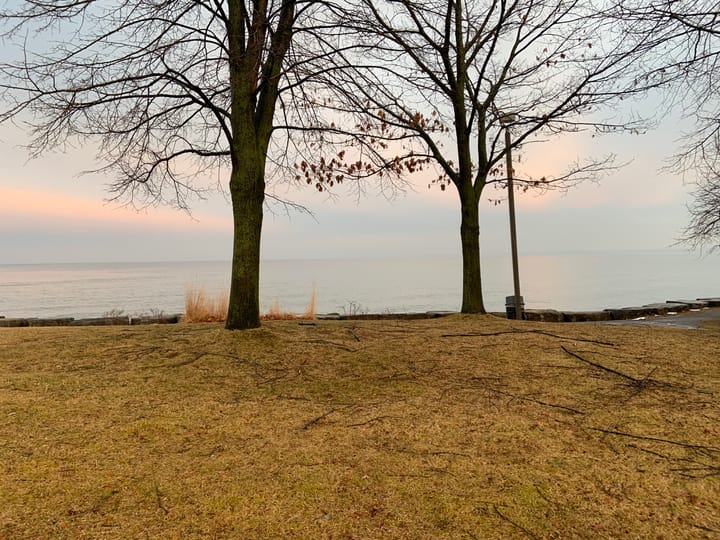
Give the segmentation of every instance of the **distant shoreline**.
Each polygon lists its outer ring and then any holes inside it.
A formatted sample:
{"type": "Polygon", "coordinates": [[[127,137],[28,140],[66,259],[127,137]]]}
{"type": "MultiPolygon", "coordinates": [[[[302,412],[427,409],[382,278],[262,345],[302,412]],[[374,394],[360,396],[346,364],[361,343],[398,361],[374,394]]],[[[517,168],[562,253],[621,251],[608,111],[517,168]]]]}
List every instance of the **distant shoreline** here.
{"type": "MultiPolygon", "coordinates": [[[[261,264],[268,263],[318,262],[374,261],[379,262],[417,260],[422,261],[436,259],[461,261],[461,253],[448,253],[424,254],[420,253],[403,255],[351,256],[282,257],[269,257],[261,259],[261,264]]],[[[6,262],[0,263],[0,267],[35,266],[75,266],[108,265],[127,265],[202,264],[215,263],[231,265],[231,259],[209,258],[203,259],[133,260],[62,261],[41,262],[37,261],[6,262]]],[[[625,255],[630,254],[636,255],[679,254],[683,253],[690,254],[695,253],[687,249],[667,247],[666,248],[644,249],[585,249],[534,251],[526,250],[521,253],[520,257],[533,257],[556,256],[566,257],[579,256],[625,255]]],[[[494,257],[509,258],[511,253],[499,250],[489,250],[482,253],[484,257],[494,257]]]]}

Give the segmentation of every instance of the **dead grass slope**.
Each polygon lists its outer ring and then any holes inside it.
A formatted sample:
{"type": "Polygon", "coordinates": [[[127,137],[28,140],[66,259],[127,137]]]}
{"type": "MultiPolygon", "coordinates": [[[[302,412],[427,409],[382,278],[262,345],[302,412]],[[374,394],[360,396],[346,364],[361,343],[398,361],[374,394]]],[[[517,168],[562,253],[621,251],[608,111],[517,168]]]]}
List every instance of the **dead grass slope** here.
{"type": "Polygon", "coordinates": [[[718,538],[720,524],[720,328],[699,331],[571,324],[543,325],[480,317],[455,316],[432,321],[272,322],[253,332],[231,333],[212,325],[97,328],[29,328],[0,330],[0,538],[607,538],[611,537],[718,538]]]}

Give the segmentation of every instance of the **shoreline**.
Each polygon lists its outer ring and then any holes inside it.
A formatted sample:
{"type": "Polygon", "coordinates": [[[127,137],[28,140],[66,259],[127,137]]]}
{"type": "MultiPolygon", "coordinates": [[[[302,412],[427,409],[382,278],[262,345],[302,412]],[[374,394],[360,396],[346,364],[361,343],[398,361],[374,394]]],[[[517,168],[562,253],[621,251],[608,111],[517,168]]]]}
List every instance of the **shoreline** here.
{"type": "MultiPolygon", "coordinates": [[[[704,297],[693,300],[671,300],[639,306],[616,308],[609,308],[599,311],[578,311],[543,309],[526,309],[524,320],[539,322],[582,322],[645,321],[649,317],[671,317],[682,313],[697,312],[720,307],[720,297],[704,297]]],[[[114,316],[76,319],[72,317],[54,317],[46,318],[28,317],[16,317],[10,318],[0,315],[0,328],[6,327],[111,326],[120,326],[160,324],[176,324],[183,321],[184,314],[133,316],[114,316]]],[[[415,313],[373,313],[351,314],[328,313],[315,315],[317,320],[405,320],[432,319],[460,313],[453,311],[430,311],[415,313]]],[[[506,319],[506,312],[492,312],[488,314],[506,319]]]]}

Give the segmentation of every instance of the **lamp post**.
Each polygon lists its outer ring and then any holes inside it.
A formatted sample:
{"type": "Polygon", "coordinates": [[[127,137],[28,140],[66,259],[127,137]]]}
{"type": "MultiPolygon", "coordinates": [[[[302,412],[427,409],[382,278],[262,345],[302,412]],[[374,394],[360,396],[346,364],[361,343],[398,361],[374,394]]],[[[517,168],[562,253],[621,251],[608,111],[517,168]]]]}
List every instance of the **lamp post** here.
{"type": "Polygon", "coordinates": [[[511,146],[510,124],[516,120],[517,116],[513,114],[500,114],[499,120],[505,131],[506,165],[508,188],[509,215],[511,243],[511,250],[513,274],[515,314],[516,319],[523,319],[522,298],[520,294],[519,266],[518,259],[517,241],[515,211],[511,146]]]}

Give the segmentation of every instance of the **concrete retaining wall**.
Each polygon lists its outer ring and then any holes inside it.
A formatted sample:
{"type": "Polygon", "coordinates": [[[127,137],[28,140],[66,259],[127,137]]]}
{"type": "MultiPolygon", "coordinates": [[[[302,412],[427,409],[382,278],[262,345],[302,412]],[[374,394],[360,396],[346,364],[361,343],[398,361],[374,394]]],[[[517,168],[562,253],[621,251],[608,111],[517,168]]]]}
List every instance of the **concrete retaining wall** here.
{"type": "Polygon", "coordinates": [[[183,319],[181,314],[164,316],[132,317],[106,317],[79,319],[69,318],[10,318],[0,317],[0,327],[42,327],[65,326],[112,326],[135,325],[160,324],[174,324],[179,322],[183,319]]]}
{"type": "Polygon", "coordinates": [[[659,316],[684,312],[694,309],[699,309],[713,307],[720,307],[720,298],[703,298],[694,300],[671,300],[660,303],[655,303],[639,306],[606,309],[601,311],[567,311],[526,309],[526,320],[553,322],[584,322],[639,319],[640,317],[659,316]]]}
{"type": "MultiPolygon", "coordinates": [[[[641,317],[658,316],[711,307],[720,307],[720,297],[709,297],[692,300],[669,300],[665,302],[632,307],[611,308],[600,311],[561,311],[549,309],[525,309],[526,320],[548,322],[587,322],[636,319],[641,317]]],[[[6,318],[0,315],[0,327],[86,326],[174,324],[182,321],[182,313],[164,316],[130,317],[105,317],[84,319],[64,318],[6,318]]],[[[344,314],[334,313],[317,315],[318,320],[381,320],[385,319],[402,320],[425,319],[441,317],[454,313],[449,311],[432,311],[419,313],[344,314]]],[[[492,314],[503,317],[505,313],[498,312],[492,314]]]]}

